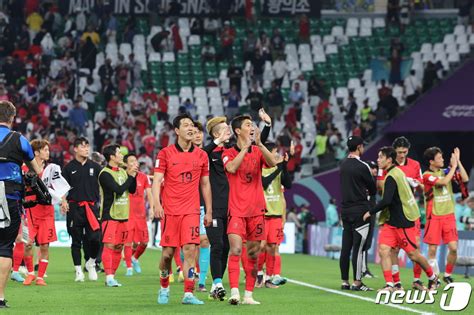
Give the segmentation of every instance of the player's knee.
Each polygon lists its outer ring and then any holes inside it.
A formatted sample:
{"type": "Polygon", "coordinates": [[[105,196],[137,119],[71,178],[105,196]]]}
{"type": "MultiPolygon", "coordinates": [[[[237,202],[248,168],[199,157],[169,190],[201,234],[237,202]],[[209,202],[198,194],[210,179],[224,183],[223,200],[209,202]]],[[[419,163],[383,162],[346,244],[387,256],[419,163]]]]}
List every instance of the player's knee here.
{"type": "Polygon", "coordinates": [[[230,254],[234,256],[240,256],[242,253],[242,248],[240,247],[234,247],[230,249],[230,254]]]}
{"type": "Polygon", "coordinates": [[[449,249],[449,254],[457,256],[457,251],[458,253],[457,247],[458,246],[450,248],[449,249]]]}
{"type": "Polygon", "coordinates": [[[391,252],[390,248],[388,248],[380,247],[379,250],[379,255],[382,257],[387,257],[391,256],[391,252]]]}

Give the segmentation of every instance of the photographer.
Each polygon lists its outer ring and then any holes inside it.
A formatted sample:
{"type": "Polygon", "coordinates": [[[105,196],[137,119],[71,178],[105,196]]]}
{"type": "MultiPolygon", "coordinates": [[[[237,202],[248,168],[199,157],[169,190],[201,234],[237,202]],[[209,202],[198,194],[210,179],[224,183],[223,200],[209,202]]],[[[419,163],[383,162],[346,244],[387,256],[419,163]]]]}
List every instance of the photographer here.
{"type": "Polygon", "coordinates": [[[11,102],[5,101],[0,101],[0,308],[4,308],[8,307],[5,300],[4,292],[12,265],[12,258],[13,244],[17,236],[21,220],[20,221],[21,202],[24,191],[24,186],[21,168],[24,161],[30,169],[39,174],[40,170],[38,165],[34,160],[34,154],[32,148],[27,139],[22,136],[18,133],[11,130],[14,118],[16,114],[16,108],[11,102]]]}

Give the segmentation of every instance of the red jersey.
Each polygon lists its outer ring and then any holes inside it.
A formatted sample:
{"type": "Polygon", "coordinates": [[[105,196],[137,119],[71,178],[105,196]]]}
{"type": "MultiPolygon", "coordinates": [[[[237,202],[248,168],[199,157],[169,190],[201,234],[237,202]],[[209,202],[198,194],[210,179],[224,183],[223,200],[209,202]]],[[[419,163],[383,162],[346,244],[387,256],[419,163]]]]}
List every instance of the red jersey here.
{"type": "MultiPolygon", "coordinates": [[[[32,216],[32,217],[41,219],[43,218],[54,217],[54,213],[55,213],[53,205],[41,205],[40,204],[28,209],[28,210],[32,216]]],[[[36,195],[31,195],[33,196],[26,196],[24,200],[28,201],[36,200],[36,195]]],[[[28,167],[25,165],[22,166],[22,171],[25,173],[29,171],[28,167]]],[[[41,179],[42,173],[38,175],[41,179]]],[[[29,190],[28,188],[27,191],[29,190]]]]}
{"type": "Polygon", "coordinates": [[[138,172],[136,178],[136,192],[132,194],[129,194],[130,206],[129,220],[136,219],[146,219],[145,198],[146,189],[151,187],[150,181],[147,175],[141,172],[138,172]]]}
{"type": "Polygon", "coordinates": [[[157,158],[154,171],[164,174],[164,184],[161,197],[165,214],[170,215],[200,214],[200,201],[199,186],[201,177],[209,176],[209,163],[207,154],[202,150],[192,145],[188,152],[184,152],[177,142],[176,144],[165,148],[160,151],[157,158]]]}
{"type": "MultiPolygon", "coordinates": [[[[264,214],[266,206],[262,182],[262,168],[266,164],[263,156],[258,146],[252,145],[243,160],[237,171],[233,174],[226,172],[229,184],[229,198],[228,207],[230,216],[241,217],[250,217],[264,214]]],[[[224,150],[222,156],[224,167],[230,162],[239,154],[240,150],[236,145],[234,147],[224,150]]]]}
{"type": "MultiPolygon", "coordinates": [[[[407,157],[405,164],[396,166],[404,172],[407,178],[416,179],[419,183],[423,183],[422,175],[421,170],[420,163],[415,160],[408,158],[407,157]]],[[[387,171],[380,169],[379,170],[377,180],[384,180],[387,173],[387,171]]]]}

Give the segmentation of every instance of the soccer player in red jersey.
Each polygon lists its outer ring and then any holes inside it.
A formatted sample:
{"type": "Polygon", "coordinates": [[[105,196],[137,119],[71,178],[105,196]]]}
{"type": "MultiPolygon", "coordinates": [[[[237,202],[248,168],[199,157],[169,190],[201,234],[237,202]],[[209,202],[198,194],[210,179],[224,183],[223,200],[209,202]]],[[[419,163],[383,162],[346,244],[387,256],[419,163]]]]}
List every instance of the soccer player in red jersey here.
{"type": "Polygon", "coordinates": [[[468,175],[460,160],[460,150],[456,147],[451,155],[450,169],[443,169],[444,165],[444,161],[442,151],[436,147],[432,147],[425,150],[424,155],[425,160],[429,163],[429,169],[423,174],[423,178],[425,195],[426,217],[426,226],[423,242],[429,245],[428,254],[429,262],[435,271],[439,269],[436,257],[437,248],[442,242],[448,246],[448,253],[445,272],[443,279],[446,283],[454,282],[451,276],[457,259],[458,236],[455,215],[455,208],[452,185],[452,181],[457,181],[460,185],[469,181],[468,175]]]}
{"type": "Polygon", "coordinates": [[[224,151],[222,158],[229,184],[229,215],[227,232],[229,236],[230,248],[230,254],[228,266],[229,279],[231,290],[230,304],[236,305],[240,303],[239,283],[240,269],[239,263],[242,250],[242,243],[244,238],[247,242],[247,254],[248,259],[245,267],[246,281],[243,304],[261,304],[252,298],[257,272],[257,260],[261,241],[265,239],[265,228],[264,217],[266,205],[262,187],[262,166],[272,167],[276,165],[275,156],[266,148],[260,139],[260,130],[254,126],[250,116],[237,116],[231,123],[232,129],[237,138],[236,145],[224,151]],[[252,138],[255,138],[255,145],[252,145],[252,138]]]}
{"type": "MultiPolygon", "coordinates": [[[[28,270],[28,274],[23,284],[29,286],[36,279],[36,285],[45,286],[44,275],[48,266],[49,252],[49,243],[56,241],[57,239],[54,220],[54,209],[53,205],[45,205],[39,204],[27,210],[27,219],[29,240],[25,247],[25,254],[23,258],[26,266],[28,270]],[[40,252],[38,272],[37,278],[35,275],[33,264],[33,244],[35,241],[40,247],[40,252]]],[[[42,170],[40,176],[42,175],[47,162],[49,159],[49,142],[45,140],[37,140],[30,141],[35,155],[36,161],[42,170]]],[[[25,200],[35,200],[37,196],[27,196],[25,200]]],[[[25,166],[24,171],[28,171],[25,166]]]]}
{"type": "MultiPolygon", "coordinates": [[[[396,160],[398,165],[396,166],[404,172],[409,183],[413,190],[423,191],[423,183],[421,169],[419,162],[408,157],[408,153],[411,145],[408,139],[402,136],[397,138],[393,141],[392,146],[395,150],[397,154],[396,160]]],[[[400,279],[400,275],[398,261],[399,248],[397,248],[392,251],[392,273],[394,280],[394,287],[397,289],[403,289],[400,279]]],[[[413,288],[419,290],[427,290],[420,278],[422,272],[422,268],[417,263],[413,263],[413,269],[414,279],[412,285],[413,288]]],[[[377,177],[377,183],[380,191],[381,190],[387,173],[384,169],[379,169],[379,173],[377,177]]],[[[421,226],[420,221],[418,218],[415,222],[416,236],[416,244],[420,249],[421,231],[421,226]]]]}
{"type": "Polygon", "coordinates": [[[431,290],[437,288],[438,284],[438,277],[433,271],[426,258],[420,252],[419,248],[415,243],[415,239],[417,232],[415,228],[415,221],[419,218],[420,214],[417,203],[403,171],[396,167],[396,151],[391,147],[384,147],[379,150],[377,163],[379,168],[388,171],[384,184],[382,200],[375,205],[372,209],[363,215],[364,222],[381,210],[388,209],[390,216],[381,229],[379,240],[379,252],[386,285],[382,290],[392,291],[397,290],[394,286],[394,282],[391,269],[391,253],[394,248],[402,248],[411,260],[419,264],[428,276],[429,280],[428,288],[431,290]]]}
{"type": "Polygon", "coordinates": [[[206,214],[204,218],[204,223],[207,227],[212,221],[212,201],[209,177],[209,163],[207,153],[193,145],[194,131],[194,123],[191,117],[185,114],[177,116],[173,122],[174,129],[177,135],[177,141],[175,145],[168,146],[160,151],[156,161],[152,189],[155,209],[155,216],[161,218],[161,237],[162,255],[160,263],[160,282],[161,286],[158,297],[158,304],[167,304],[169,300],[169,278],[173,256],[178,247],[182,247],[184,255],[183,270],[185,279],[184,284],[184,295],[182,304],[205,304],[193,295],[194,287],[194,267],[196,254],[200,240],[199,230],[200,216],[200,188],[206,207],[206,214]],[[165,179],[160,201],[161,182],[165,179]]]}
{"type": "Polygon", "coordinates": [[[113,144],[106,146],[103,150],[103,154],[107,162],[107,166],[103,168],[99,175],[100,192],[101,200],[101,209],[100,213],[101,219],[103,249],[102,256],[102,260],[106,276],[106,281],[105,283],[107,287],[120,287],[121,285],[115,278],[116,271],[120,263],[123,246],[127,239],[128,229],[128,221],[130,209],[129,193],[135,193],[136,189],[136,178],[138,170],[138,165],[134,165],[130,167],[126,171],[120,167],[123,162],[123,156],[118,145],[113,144]]]}
{"type": "MultiPolygon", "coordinates": [[[[153,209],[153,200],[151,190],[151,183],[147,175],[141,172],[138,172],[136,178],[136,192],[132,194],[129,194],[130,208],[128,223],[128,237],[124,249],[124,258],[127,269],[126,276],[133,276],[133,269],[137,273],[141,273],[141,267],[138,259],[145,251],[147,247],[149,239],[145,201],[145,194],[147,198],[151,209],[153,209]]],[[[127,171],[138,167],[138,161],[136,155],[132,153],[124,156],[124,162],[127,167],[127,171]]]]}

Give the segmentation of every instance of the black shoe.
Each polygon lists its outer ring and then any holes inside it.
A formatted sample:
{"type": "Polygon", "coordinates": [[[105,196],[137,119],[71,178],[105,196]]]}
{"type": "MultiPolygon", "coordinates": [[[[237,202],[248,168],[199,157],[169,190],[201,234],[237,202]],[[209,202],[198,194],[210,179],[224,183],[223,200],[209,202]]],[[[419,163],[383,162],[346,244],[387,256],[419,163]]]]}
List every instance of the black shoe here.
{"type": "Polygon", "coordinates": [[[404,291],[404,288],[403,288],[401,283],[400,282],[396,282],[398,283],[395,283],[393,289],[394,287],[394,291],[404,291]]]}
{"type": "Polygon", "coordinates": [[[435,290],[439,287],[440,283],[439,278],[436,274],[435,277],[433,280],[429,280],[428,285],[428,290],[435,290]]]}
{"type": "Polygon", "coordinates": [[[9,305],[8,305],[6,300],[0,300],[0,309],[3,308],[9,308],[9,305]]]}
{"type": "Polygon", "coordinates": [[[449,284],[455,281],[453,279],[451,276],[445,276],[444,278],[443,276],[443,281],[447,283],[448,284],[449,284]]]}
{"type": "Polygon", "coordinates": [[[428,289],[424,286],[422,281],[420,280],[418,280],[413,282],[412,287],[413,289],[423,291],[424,291],[428,289]]]}
{"type": "Polygon", "coordinates": [[[375,276],[368,270],[364,272],[362,276],[364,278],[375,278],[375,276]]]}
{"type": "Polygon", "coordinates": [[[226,294],[226,290],[222,287],[217,287],[211,292],[211,296],[215,299],[217,299],[221,301],[224,301],[226,294]]]}
{"type": "Polygon", "coordinates": [[[38,271],[39,267],[39,264],[35,264],[34,267],[34,271],[38,271]]]}
{"type": "Polygon", "coordinates": [[[341,286],[341,290],[351,290],[351,286],[347,283],[343,283],[341,286]]]}
{"type": "Polygon", "coordinates": [[[264,284],[263,281],[263,275],[257,275],[257,277],[255,287],[258,288],[262,288],[264,284]]]}
{"type": "Polygon", "coordinates": [[[355,285],[352,285],[351,288],[352,291],[373,291],[373,289],[369,287],[368,288],[365,284],[361,283],[359,286],[355,285]]]}

